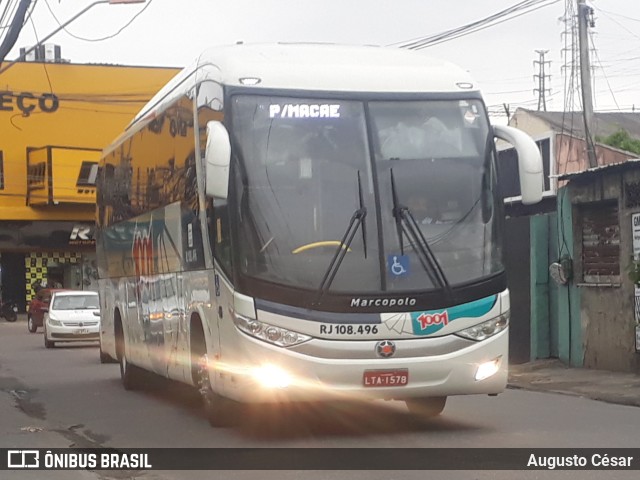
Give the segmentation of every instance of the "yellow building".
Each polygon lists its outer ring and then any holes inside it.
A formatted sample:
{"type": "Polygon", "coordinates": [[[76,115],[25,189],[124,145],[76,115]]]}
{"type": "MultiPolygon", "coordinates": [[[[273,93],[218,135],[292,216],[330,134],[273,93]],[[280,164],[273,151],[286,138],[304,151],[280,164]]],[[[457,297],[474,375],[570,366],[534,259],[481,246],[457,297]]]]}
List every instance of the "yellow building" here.
{"type": "Polygon", "coordinates": [[[167,68],[22,62],[14,65],[0,76],[0,282],[3,298],[17,301],[23,309],[34,294],[33,284],[44,283],[79,289],[93,287],[95,280],[95,244],[93,238],[95,211],[95,180],[101,150],[117,137],[143,105],[179,70],[167,68]]]}

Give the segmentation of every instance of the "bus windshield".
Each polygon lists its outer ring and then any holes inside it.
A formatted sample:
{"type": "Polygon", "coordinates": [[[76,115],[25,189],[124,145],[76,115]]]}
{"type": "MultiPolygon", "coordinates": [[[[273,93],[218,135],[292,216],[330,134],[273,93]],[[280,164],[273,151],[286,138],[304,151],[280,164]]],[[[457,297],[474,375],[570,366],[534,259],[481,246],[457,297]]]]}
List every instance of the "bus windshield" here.
{"type": "Polygon", "coordinates": [[[333,273],[328,292],[416,292],[443,288],[442,276],[451,287],[475,281],[502,271],[496,196],[493,142],[482,103],[478,100],[367,101],[273,97],[254,95],[237,95],[232,98],[232,135],[238,167],[235,172],[235,204],[231,208],[238,221],[238,262],[241,276],[311,290],[321,288],[335,256],[345,253],[333,273]]]}

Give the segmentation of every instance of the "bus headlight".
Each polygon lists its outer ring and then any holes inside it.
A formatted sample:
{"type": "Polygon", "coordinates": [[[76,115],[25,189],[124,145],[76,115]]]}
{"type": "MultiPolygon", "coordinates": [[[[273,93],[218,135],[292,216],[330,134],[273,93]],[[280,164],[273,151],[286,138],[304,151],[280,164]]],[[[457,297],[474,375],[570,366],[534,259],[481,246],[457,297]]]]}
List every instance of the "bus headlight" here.
{"type": "Polygon", "coordinates": [[[509,312],[507,312],[492,319],[479,324],[457,332],[455,334],[461,337],[477,341],[481,341],[493,336],[507,328],[509,321],[509,312]]]}
{"type": "Polygon", "coordinates": [[[275,326],[253,319],[246,318],[234,312],[233,316],[236,327],[243,332],[251,336],[278,346],[287,347],[299,344],[310,340],[312,337],[280,327],[275,326]]]}
{"type": "Polygon", "coordinates": [[[275,388],[286,388],[291,384],[292,380],[289,374],[282,369],[274,365],[264,365],[257,368],[252,372],[254,377],[263,387],[272,389],[275,388]]]}

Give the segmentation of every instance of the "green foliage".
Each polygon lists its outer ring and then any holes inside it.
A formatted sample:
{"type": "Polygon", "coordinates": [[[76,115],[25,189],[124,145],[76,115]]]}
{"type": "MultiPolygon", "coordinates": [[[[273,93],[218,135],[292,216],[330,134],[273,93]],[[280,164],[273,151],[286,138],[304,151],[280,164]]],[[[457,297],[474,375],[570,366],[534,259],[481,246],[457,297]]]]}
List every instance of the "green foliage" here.
{"type": "Polygon", "coordinates": [[[621,129],[614,133],[606,137],[598,137],[595,139],[599,142],[613,147],[640,155],[640,139],[633,138],[627,131],[621,129]]]}

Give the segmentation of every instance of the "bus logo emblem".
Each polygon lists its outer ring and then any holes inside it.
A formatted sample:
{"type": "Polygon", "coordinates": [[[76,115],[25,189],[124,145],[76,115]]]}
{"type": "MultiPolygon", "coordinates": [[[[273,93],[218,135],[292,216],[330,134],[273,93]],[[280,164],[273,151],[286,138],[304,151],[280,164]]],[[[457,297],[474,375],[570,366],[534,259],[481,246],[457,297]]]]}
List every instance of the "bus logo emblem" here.
{"type": "Polygon", "coordinates": [[[449,324],[449,318],[447,310],[440,312],[419,312],[411,314],[414,334],[419,335],[427,335],[432,334],[440,330],[449,324]]]}
{"type": "Polygon", "coordinates": [[[376,343],[376,351],[377,355],[383,358],[388,358],[394,355],[396,350],[396,347],[395,343],[387,340],[376,343]]]}

